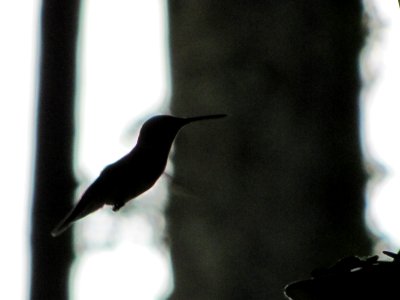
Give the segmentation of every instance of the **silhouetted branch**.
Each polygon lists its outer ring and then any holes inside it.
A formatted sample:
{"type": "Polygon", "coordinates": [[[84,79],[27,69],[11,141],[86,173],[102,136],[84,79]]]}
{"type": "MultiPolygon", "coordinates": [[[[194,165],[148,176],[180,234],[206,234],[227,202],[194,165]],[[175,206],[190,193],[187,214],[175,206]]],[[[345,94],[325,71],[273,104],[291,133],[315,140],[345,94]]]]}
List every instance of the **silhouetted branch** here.
{"type": "Polygon", "coordinates": [[[312,278],[290,284],[286,287],[285,292],[289,299],[298,300],[311,300],[322,299],[326,300],[347,299],[397,299],[398,295],[398,279],[400,275],[400,254],[384,251],[382,252],[393,259],[393,261],[382,261],[378,260],[378,256],[373,256],[365,258],[361,258],[354,256],[344,258],[332,266],[328,268],[319,269],[312,272],[312,278]]]}
{"type": "Polygon", "coordinates": [[[50,234],[52,228],[70,206],[73,196],[75,185],[72,168],[72,163],[74,124],[75,65],[77,36],[78,32],[79,0],[63,1],[44,0],[42,4],[41,27],[40,72],[39,91],[37,109],[36,142],[31,237],[32,250],[31,285],[30,300],[55,299],[59,300],[68,299],[68,283],[69,269],[73,255],[72,251],[71,234],[67,234],[60,239],[53,239],[50,234]]]}

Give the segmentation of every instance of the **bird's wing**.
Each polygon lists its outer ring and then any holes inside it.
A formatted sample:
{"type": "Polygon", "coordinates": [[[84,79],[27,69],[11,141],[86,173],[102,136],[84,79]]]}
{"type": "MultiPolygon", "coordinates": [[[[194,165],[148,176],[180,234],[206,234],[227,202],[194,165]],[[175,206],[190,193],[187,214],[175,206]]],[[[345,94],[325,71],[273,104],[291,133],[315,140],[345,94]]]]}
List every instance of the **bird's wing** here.
{"type": "Polygon", "coordinates": [[[55,237],[59,235],[65,231],[67,229],[76,221],[86,216],[102,207],[104,204],[100,202],[86,202],[80,201],[54,229],[51,233],[53,237],[55,237]]]}
{"type": "Polygon", "coordinates": [[[79,201],[77,204],[59,224],[55,227],[51,233],[51,235],[55,237],[58,236],[66,230],[76,221],[85,217],[89,214],[97,210],[105,204],[101,202],[95,202],[79,201]]]}
{"type": "Polygon", "coordinates": [[[102,200],[102,196],[98,188],[99,184],[95,181],[87,190],[83,195],[80,201],[76,205],[58,225],[54,229],[50,234],[54,237],[58,236],[71,226],[74,222],[80,219],[85,217],[91,213],[101,208],[106,202],[102,200]]]}

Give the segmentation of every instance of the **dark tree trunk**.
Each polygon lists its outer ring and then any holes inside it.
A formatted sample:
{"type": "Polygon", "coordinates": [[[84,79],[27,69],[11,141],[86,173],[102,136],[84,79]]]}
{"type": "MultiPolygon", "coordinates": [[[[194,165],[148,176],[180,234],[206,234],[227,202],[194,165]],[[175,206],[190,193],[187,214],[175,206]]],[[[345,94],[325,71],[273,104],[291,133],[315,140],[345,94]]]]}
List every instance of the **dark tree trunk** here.
{"type": "Polygon", "coordinates": [[[196,115],[208,113],[229,113],[228,119],[193,125],[178,136],[174,158],[176,182],[192,195],[172,195],[168,211],[175,289],[170,299],[230,299],[282,299],[284,284],[307,277],[312,269],[333,263],[341,257],[354,254],[365,255],[370,252],[370,242],[363,220],[365,174],[360,150],[358,97],[360,85],[358,70],[358,58],[363,40],[361,2],[353,0],[339,3],[334,1],[201,1],[169,0],[169,10],[172,80],[172,109],[175,115],[196,115]]]}
{"type": "Polygon", "coordinates": [[[69,270],[73,255],[72,251],[71,230],[58,238],[52,238],[50,234],[51,230],[69,209],[73,198],[75,184],[72,167],[72,162],[74,127],[73,123],[74,117],[75,69],[79,8],[79,0],[65,1],[44,0],[42,5],[41,26],[40,75],[37,111],[35,165],[31,236],[31,259],[32,263],[31,272],[31,300],[55,299],[59,300],[68,299],[68,284],[69,270]]]}

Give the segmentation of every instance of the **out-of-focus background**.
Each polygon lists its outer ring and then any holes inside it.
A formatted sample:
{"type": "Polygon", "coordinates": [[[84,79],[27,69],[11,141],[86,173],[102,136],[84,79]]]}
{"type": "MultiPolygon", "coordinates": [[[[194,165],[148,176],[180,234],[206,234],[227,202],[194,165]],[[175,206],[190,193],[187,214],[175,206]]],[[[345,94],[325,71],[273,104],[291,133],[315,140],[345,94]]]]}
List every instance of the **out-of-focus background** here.
{"type": "Polygon", "coordinates": [[[329,265],[347,254],[366,255],[386,249],[396,251],[400,244],[398,156],[400,144],[397,139],[399,105],[397,83],[400,67],[400,9],[396,1],[349,1],[347,5],[317,1],[273,1],[251,4],[205,1],[72,1],[67,4],[32,0],[0,2],[0,35],[2,39],[0,54],[0,126],[2,141],[0,177],[2,184],[3,208],[0,214],[2,245],[0,264],[0,299],[167,299],[281,299],[283,284],[306,277],[313,268],[329,265]],[[187,116],[214,113],[228,113],[229,118],[186,128],[178,136],[167,171],[154,188],[115,214],[106,208],[79,222],[64,236],[53,240],[49,231],[71,204],[106,165],[122,156],[135,144],[138,130],[145,119],[159,113],[187,116]]]}

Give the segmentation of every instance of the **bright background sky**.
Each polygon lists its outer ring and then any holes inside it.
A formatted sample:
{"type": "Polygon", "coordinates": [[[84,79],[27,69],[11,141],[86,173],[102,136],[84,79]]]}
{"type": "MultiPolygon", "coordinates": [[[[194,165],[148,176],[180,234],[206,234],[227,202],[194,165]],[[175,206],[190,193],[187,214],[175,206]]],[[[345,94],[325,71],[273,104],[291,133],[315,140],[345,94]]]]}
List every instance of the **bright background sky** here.
{"type": "Polygon", "coordinates": [[[376,9],[375,13],[379,16],[380,21],[375,21],[377,26],[372,33],[370,46],[365,50],[364,57],[364,74],[367,85],[364,90],[362,99],[364,116],[363,124],[364,143],[366,155],[378,169],[376,176],[371,180],[368,191],[369,203],[367,213],[369,222],[375,233],[382,238],[386,248],[391,246],[395,251],[400,245],[400,118],[400,91],[399,87],[400,73],[400,11],[399,4],[394,0],[366,0],[367,5],[374,5],[376,9]]]}
{"type": "MultiPolygon", "coordinates": [[[[80,77],[79,96],[82,106],[77,117],[80,127],[77,145],[75,171],[84,188],[104,166],[127,152],[135,143],[138,126],[147,114],[166,113],[161,103],[169,96],[166,39],[167,31],[164,0],[87,0],[83,8],[83,31],[80,42],[80,77]]],[[[36,88],[37,38],[39,0],[0,1],[0,83],[0,134],[2,141],[0,160],[0,174],[3,208],[0,212],[0,234],[2,241],[0,260],[0,299],[27,300],[29,250],[28,222],[31,192],[33,113],[36,88]]],[[[125,208],[117,222],[106,209],[78,223],[82,233],[76,237],[76,250],[80,255],[74,267],[73,294],[75,300],[98,299],[125,299],[158,300],[171,290],[170,264],[167,251],[157,244],[165,224],[162,214],[166,191],[161,181],[156,187],[125,208]],[[106,271],[120,275],[116,277],[107,276],[107,282],[95,275],[106,271]],[[91,228],[102,226],[101,234],[94,234],[91,228]]],[[[400,76],[400,9],[396,0],[364,0],[368,3],[375,2],[381,21],[379,30],[374,32],[374,46],[365,51],[363,57],[369,60],[369,65],[362,68],[364,76],[369,83],[362,96],[363,131],[365,155],[381,167],[382,173],[373,180],[368,189],[370,202],[367,213],[375,232],[396,247],[400,246],[400,136],[399,80],[400,76]]]]}
{"type": "Polygon", "coordinates": [[[26,287],[28,259],[27,222],[30,191],[32,142],[32,134],[35,76],[36,44],[37,15],[38,9],[36,1],[30,0],[28,1],[0,1],[0,131],[1,143],[0,164],[1,200],[3,204],[0,214],[0,232],[1,240],[0,263],[0,299],[27,299],[27,292],[26,287]]]}
{"type": "MultiPolygon", "coordinates": [[[[80,43],[81,59],[79,98],[81,106],[78,118],[79,126],[77,145],[76,173],[84,186],[90,183],[106,165],[126,154],[136,144],[136,134],[142,120],[148,116],[160,113],[166,113],[162,102],[167,99],[169,94],[168,81],[166,35],[167,31],[165,9],[163,1],[157,0],[135,1],[129,0],[87,0],[83,8],[83,30],[80,43]]],[[[104,209],[75,225],[81,234],[76,237],[77,251],[80,255],[74,267],[73,294],[75,300],[97,299],[137,299],[150,300],[161,299],[171,288],[172,282],[168,252],[159,245],[160,236],[156,233],[166,228],[162,212],[166,197],[165,180],[160,180],[156,186],[133,202],[129,202],[119,213],[118,223],[110,209],[104,209]],[[104,270],[111,274],[118,274],[118,276],[104,276],[104,270]],[[100,226],[103,230],[89,230],[100,226]]]]}

